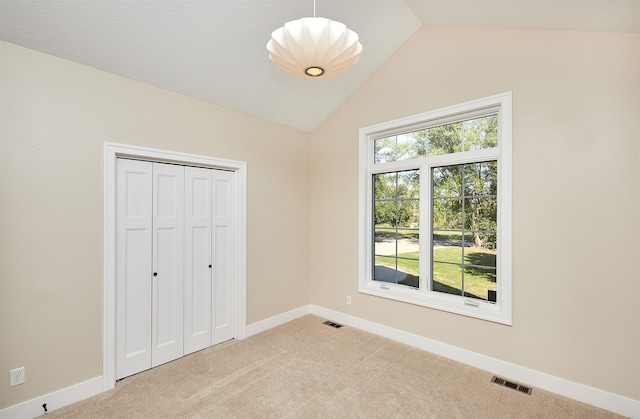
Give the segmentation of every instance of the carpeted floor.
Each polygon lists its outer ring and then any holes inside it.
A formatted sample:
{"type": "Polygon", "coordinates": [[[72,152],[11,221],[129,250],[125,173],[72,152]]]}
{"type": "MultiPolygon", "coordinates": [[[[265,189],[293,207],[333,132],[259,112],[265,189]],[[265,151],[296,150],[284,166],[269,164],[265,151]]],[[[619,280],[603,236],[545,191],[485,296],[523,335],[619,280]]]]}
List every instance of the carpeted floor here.
{"type": "Polygon", "coordinates": [[[615,414],[534,388],[531,396],[490,382],[492,374],[382,338],[346,326],[338,329],[323,324],[324,319],[309,315],[242,341],[230,341],[119,381],[112,391],[46,414],[45,418],[490,418],[616,418],[615,414]]]}

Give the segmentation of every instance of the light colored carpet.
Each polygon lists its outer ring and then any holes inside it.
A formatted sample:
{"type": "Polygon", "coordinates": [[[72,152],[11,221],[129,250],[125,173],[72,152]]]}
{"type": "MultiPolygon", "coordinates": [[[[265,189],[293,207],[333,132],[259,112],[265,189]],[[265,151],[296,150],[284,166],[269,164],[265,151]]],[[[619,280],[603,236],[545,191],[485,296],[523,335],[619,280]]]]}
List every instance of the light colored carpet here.
{"type": "Polygon", "coordinates": [[[619,417],[609,412],[534,388],[531,396],[490,382],[492,374],[346,326],[338,329],[322,324],[325,319],[310,315],[241,341],[229,341],[117,382],[115,389],[78,403],[46,414],[46,418],[371,418],[611,418],[619,417]]]}

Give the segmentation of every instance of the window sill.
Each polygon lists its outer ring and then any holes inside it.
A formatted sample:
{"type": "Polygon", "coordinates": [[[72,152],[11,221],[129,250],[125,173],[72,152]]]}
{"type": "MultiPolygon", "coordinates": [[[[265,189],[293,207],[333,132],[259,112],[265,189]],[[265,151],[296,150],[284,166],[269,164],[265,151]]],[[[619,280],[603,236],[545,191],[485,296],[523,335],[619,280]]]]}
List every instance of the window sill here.
{"type": "Polygon", "coordinates": [[[369,281],[367,284],[359,286],[359,292],[362,293],[401,302],[425,307],[506,325],[512,325],[510,307],[502,307],[498,304],[488,302],[474,299],[469,299],[459,296],[445,294],[438,292],[423,292],[419,290],[401,285],[391,284],[369,281]]]}

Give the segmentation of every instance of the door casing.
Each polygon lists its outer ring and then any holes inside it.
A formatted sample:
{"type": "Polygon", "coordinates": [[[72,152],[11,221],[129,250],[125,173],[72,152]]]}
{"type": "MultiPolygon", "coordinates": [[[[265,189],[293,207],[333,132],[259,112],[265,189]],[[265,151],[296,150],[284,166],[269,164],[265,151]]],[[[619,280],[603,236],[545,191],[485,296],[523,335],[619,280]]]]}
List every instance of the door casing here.
{"type": "Polygon", "coordinates": [[[103,373],[103,392],[115,387],[115,290],[116,254],[116,158],[121,157],[165,163],[170,163],[232,171],[236,176],[236,196],[237,222],[234,230],[236,259],[235,297],[236,325],[234,338],[240,340],[246,338],[246,201],[247,164],[243,162],[123,144],[108,142],[103,143],[103,220],[104,224],[103,245],[103,373]]]}

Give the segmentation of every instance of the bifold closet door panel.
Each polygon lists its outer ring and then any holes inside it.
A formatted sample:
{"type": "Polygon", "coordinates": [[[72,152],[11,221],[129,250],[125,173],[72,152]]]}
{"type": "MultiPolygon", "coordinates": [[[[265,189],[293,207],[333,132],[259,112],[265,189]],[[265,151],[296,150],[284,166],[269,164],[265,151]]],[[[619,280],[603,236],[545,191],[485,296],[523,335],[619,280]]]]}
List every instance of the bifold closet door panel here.
{"type": "Polygon", "coordinates": [[[152,366],[156,366],[183,356],[184,331],[183,327],[184,291],[184,167],[176,165],[153,163],[153,273],[152,308],[152,366]]]}
{"type": "Polygon", "coordinates": [[[235,283],[237,274],[235,270],[236,188],[236,172],[117,158],[116,201],[116,379],[122,378],[153,367],[235,337],[235,283]]]}
{"type": "Polygon", "coordinates": [[[188,354],[211,346],[212,340],[212,197],[212,178],[213,170],[204,168],[186,167],[185,172],[185,308],[184,353],[188,354]]]}
{"type": "Polygon", "coordinates": [[[117,178],[116,185],[116,316],[115,322],[116,380],[136,373],[151,368],[151,318],[152,266],[152,163],[139,161],[118,159],[116,163],[117,178]]]}
{"type": "Polygon", "coordinates": [[[213,331],[212,344],[217,344],[234,338],[236,324],[235,307],[236,291],[234,285],[236,280],[235,261],[236,250],[235,235],[237,212],[235,205],[236,199],[236,173],[227,171],[213,170],[213,177],[213,297],[213,331]]]}

